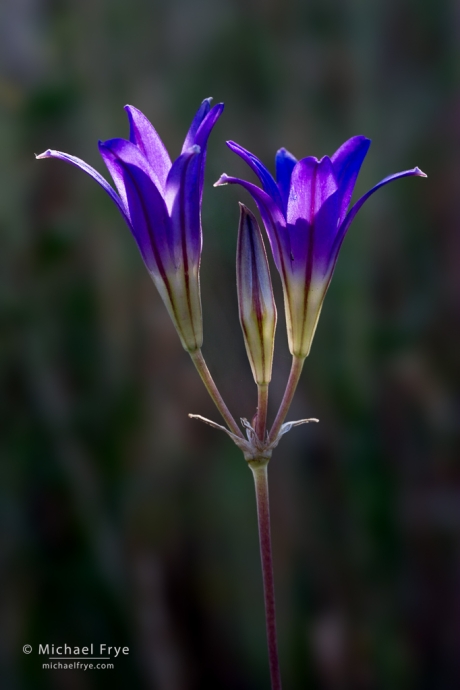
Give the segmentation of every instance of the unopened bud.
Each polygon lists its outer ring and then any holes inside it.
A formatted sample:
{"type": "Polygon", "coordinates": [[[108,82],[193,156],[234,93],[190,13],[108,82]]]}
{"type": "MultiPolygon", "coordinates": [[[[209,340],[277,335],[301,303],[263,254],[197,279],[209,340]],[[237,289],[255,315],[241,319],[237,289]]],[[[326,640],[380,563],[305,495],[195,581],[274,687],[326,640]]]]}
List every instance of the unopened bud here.
{"type": "Polygon", "coordinates": [[[257,222],[253,214],[244,205],[240,203],[240,218],[237,251],[237,285],[240,323],[242,328],[247,352],[255,381],[259,385],[267,385],[271,379],[274,339],[277,315],[267,257],[261,233],[257,222]]]}

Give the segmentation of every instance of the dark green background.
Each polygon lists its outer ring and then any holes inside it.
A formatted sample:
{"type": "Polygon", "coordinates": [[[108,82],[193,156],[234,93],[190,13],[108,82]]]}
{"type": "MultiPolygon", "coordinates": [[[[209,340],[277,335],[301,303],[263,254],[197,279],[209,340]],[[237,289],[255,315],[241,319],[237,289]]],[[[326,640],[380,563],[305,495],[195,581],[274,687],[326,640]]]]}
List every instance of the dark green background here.
{"type": "MultiPolygon", "coordinates": [[[[247,174],[243,164],[224,147],[230,137],[256,153],[271,167],[275,150],[284,145],[298,157],[331,154],[349,136],[363,133],[374,140],[356,189],[361,194],[385,175],[418,165],[430,178],[401,180],[379,192],[360,213],[345,242],[290,417],[318,416],[321,424],[296,429],[279,445],[270,467],[274,553],[281,663],[286,690],[448,690],[460,687],[460,581],[459,360],[460,38],[458,2],[443,0],[162,0],[2,0],[0,7],[0,319],[1,432],[0,499],[0,655],[3,689],[263,690],[269,687],[252,478],[239,452],[224,435],[187,418],[189,411],[219,419],[176,335],[124,223],[106,195],[84,174],[58,161],[35,161],[33,155],[49,147],[75,154],[103,171],[96,140],[127,135],[126,101],[145,111],[176,158],[193,114],[205,96],[227,105],[210,139],[203,208],[204,243],[202,278],[206,359],[234,415],[252,416],[255,392],[238,322],[234,262],[239,199],[252,203],[240,188],[211,188],[220,173],[247,174]],[[43,671],[37,652],[38,643],[102,643],[130,646],[130,657],[116,661],[114,671],[43,671]],[[21,652],[26,642],[35,648],[29,657],[21,652]]],[[[281,398],[290,364],[280,300],[271,416],[281,398]]]]}

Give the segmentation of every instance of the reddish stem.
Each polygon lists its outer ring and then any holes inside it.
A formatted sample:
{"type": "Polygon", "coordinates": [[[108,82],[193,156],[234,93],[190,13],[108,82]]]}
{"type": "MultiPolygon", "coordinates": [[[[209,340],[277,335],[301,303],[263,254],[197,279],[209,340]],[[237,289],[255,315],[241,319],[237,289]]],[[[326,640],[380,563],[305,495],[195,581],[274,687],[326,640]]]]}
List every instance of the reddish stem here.
{"type": "Polygon", "coordinates": [[[197,350],[189,353],[192,360],[209,394],[230,430],[240,438],[244,438],[242,433],[220,394],[203,357],[201,350],[197,350]]]}
{"type": "Polygon", "coordinates": [[[278,412],[269,434],[269,440],[270,442],[274,441],[278,434],[284,421],[293,399],[296,388],[299,381],[303,366],[304,359],[293,355],[291,370],[284,395],[278,412]]]}
{"type": "Polygon", "coordinates": [[[255,426],[255,430],[258,437],[262,442],[265,436],[266,430],[267,413],[268,405],[268,384],[263,385],[258,385],[258,403],[256,421],[255,426]]]}
{"type": "Polygon", "coordinates": [[[250,465],[254,478],[256,494],[259,536],[263,581],[265,610],[268,650],[271,684],[272,690],[281,690],[281,680],[277,646],[275,600],[270,527],[270,516],[267,471],[267,462],[252,461],[250,465]]]}

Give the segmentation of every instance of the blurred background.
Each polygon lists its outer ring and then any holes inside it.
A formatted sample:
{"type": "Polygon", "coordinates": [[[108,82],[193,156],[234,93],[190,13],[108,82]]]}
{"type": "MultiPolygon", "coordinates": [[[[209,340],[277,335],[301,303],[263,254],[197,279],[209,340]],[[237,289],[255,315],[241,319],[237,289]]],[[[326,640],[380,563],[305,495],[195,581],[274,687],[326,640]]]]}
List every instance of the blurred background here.
{"type": "MultiPolygon", "coordinates": [[[[257,399],[238,322],[234,263],[239,199],[254,207],[241,188],[211,188],[220,173],[248,174],[243,164],[223,143],[232,138],[258,155],[273,170],[274,151],[284,145],[297,156],[332,154],[350,135],[365,134],[374,141],[356,188],[361,194],[386,175],[418,165],[430,178],[401,180],[380,191],[363,207],[344,244],[290,417],[319,416],[321,423],[293,430],[280,444],[269,467],[281,665],[286,690],[448,690],[460,687],[460,474],[459,461],[460,233],[460,5],[451,0],[2,0],[0,7],[0,367],[1,385],[0,544],[0,639],[1,687],[7,690],[134,688],[141,690],[261,690],[269,687],[255,508],[251,476],[239,452],[226,436],[187,417],[189,411],[219,420],[147,274],[126,225],[102,190],[81,172],[58,161],[35,161],[33,154],[50,147],[78,155],[105,174],[96,141],[128,134],[123,104],[132,103],[148,115],[175,159],[197,105],[208,95],[227,106],[210,139],[204,192],[202,282],[206,360],[234,415],[252,417],[257,399]],[[111,671],[42,671],[38,644],[72,644],[114,644],[131,650],[111,671]],[[26,642],[35,650],[27,657],[21,650],[26,642]]],[[[272,271],[280,309],[270,413],[273,420],[290,368],[278,275],[272,271]]]]}

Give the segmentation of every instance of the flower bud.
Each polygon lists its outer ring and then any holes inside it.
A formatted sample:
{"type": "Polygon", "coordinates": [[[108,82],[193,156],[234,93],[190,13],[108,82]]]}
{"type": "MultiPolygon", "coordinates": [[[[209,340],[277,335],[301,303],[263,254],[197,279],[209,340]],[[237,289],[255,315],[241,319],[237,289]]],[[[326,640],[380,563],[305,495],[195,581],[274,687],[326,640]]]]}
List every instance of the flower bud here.
{"type": "Polygon", "coordinates": [[[270,382],[272,369],[274,338],[277,316],[269,268],[265,249],[261,233],[257,222],[253,214],[244,205],[240,203],[240,218],[237,251],[237,283],[239,315],[247,352],[255,381],[259,385],[266,385],[270,382]]]}

